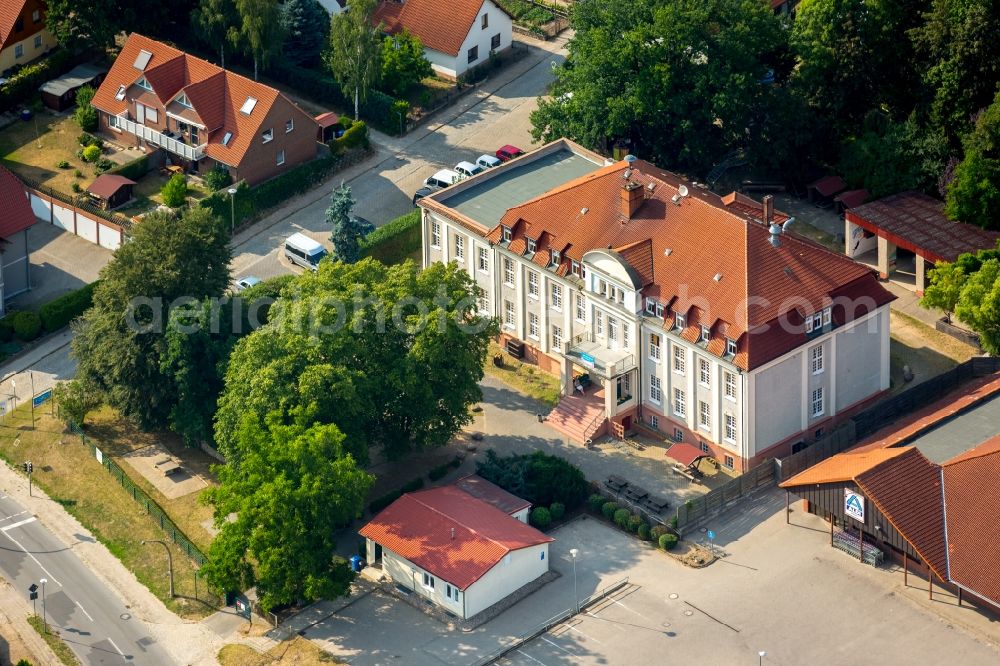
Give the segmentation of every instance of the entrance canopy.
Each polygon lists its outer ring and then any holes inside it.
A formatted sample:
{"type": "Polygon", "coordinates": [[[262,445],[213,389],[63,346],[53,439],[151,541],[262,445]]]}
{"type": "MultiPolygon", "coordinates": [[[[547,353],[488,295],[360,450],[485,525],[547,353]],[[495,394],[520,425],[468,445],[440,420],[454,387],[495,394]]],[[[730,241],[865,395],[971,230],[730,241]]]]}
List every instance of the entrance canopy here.
{"type": "Polygon", "coordinates": [[[687,467],[706,455],[698,448],[690,444],[681,442],[673,444],[667,452],[666,455],[675,460],[685,467],[687,467]]]}

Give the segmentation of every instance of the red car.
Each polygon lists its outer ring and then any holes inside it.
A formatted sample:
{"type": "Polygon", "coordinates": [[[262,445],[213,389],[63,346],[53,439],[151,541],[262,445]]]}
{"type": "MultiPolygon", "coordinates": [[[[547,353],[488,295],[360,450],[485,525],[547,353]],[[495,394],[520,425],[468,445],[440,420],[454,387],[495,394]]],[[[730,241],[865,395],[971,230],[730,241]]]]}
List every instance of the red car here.
{"type": "Polygon", "coordinates": [[[512,145],[505,145],[497,150],[495,154],[502,162],[506,162],[524,154],[524,151],[512,145]]]}

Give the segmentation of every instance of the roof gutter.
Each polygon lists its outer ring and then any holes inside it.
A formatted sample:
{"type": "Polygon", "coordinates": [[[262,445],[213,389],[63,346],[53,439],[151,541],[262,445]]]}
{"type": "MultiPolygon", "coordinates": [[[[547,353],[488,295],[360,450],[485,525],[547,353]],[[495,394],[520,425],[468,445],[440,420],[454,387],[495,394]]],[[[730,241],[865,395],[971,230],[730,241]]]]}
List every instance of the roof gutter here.
{"type": "Polygon", "coordinates": [[[940,481],[943,519],[945,554],[945,566],[946,575],[949,581],[954,583],[951,576],[950,567],[950,554],[947,515],[947,504],[944,483],[945,483],[943,471],[944,467],[939,465],[939,475],[940,481]]]}

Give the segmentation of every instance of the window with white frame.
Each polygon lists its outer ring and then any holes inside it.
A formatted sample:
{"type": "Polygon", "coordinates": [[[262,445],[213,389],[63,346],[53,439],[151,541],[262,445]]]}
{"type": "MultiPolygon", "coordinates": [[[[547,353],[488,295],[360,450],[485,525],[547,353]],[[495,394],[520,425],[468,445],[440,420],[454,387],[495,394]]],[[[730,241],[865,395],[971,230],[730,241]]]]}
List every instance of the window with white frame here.
{"type": "Polygon", "coordinates": [[[152,86],[144,76],[136,80],[136,85],[146,90],[151,91],[153,90],[152,86]]]}
{"type": "Polygon", "coordinates": [[[597,279],[597,287],[596,291],[603,296],[607,296],[608,290],[608,283],[602,279],[597,279]]]}
{"type": "Polygon", "coordinates": [[[657,404],[661,404],[662,398],[661,379],[653,373],[649,377],[649,400],[657,404]]]}
{"type": "Polygon", "coordinates": [[[649,423],[652,428],[658,430],[659,428],[659,420],[657,415],[650,415],[649,419],[649,423]]]}
{"type": "Polygon", "coordinates": [[[700,441],[699,447],[703,454],[710,454],[710,448],[706,442],[702,441],[700,441]]]}
{"type": "Polygon", "coordinates": [[[657,317],[662,319],[664,317],[665,309],[663,305],[659,303],[657,303],[656,308],[656,315],[657,317]]]}
{"type": "Polygon", "coordinates": [[[38,49],[42,47],[42,36],[39,34],[34,37],[34,49],[38,49]]]}
{"type": "Polygon", "coordinates": [[[822,312],[822,325],[827,326],[831,324],[831,308],[827,306],[822,312]]]}
{"type": "Polygon", "coordinates": [[[649,358],[655,361],[659,361],[661,357],[661,339],[659,334],[654,333],[650,333],[649,338],[649,358]]]}
{"type": "Polygon", "coordinates": [[[686,397],[684,391],[679,388],[675,388],[674,391],[674,406],[673,406],[675,414],[681,417],[686,417],[686,397]]]}
{"type": "Polygon", "coordinates": [[[532,254],[536,251],[536,243],[535,239],[530,238],[526,238],[527,253],[532,254]]]}
{"type": "Polygon", "coordinates": [[[810,349],[811,365],[811,370],[813,375],[821,374],[824,370],[824,349],[822,345],[818,345],[810,349]]]}
{"type": "Polygon", "coordinates": [[[489,268],[488,250],[484,247],[480,247],[478,253],[478,267],[481,272],[488,272],[489,268]]]}
{"type": "Polygon", "coordinates": [[[464,262],[464,237],[460,235],[455,235],[455,256],[456,260],[464,262]]]}
{"type": "Polygon", "coordinates": [[[618,324],[617,320],[613,317],[609,315],[608,318],[608,340],[616,342],[618,341],[618,324]]]}
{"type": "Polygon", "coordinates": [[[686,326],[686,315],[679,313],[675,313],[675,328],[683,330],[686,326]]]}
{"type": "Polygon", "coordinates": [[[175,100],[178,104],[184,107],[189,109],[193,108],[191,103],[185,93],[182,92],[175,100]]]}
{"type": "Polygon", "coordinates": [[[504,324],[506,328],[513,329],[516,325],[515,311],[513,302],[506,300],[504,302],[504,324]]]}
{"type": "Polygon", "coordinates": [[[536,340],[539,340],[539,317],[535,312],[530,312],[528,316],[528,336],[536,340]]]}
{"type": "Polygon", "coordinates": [[[289,118],[286,122],[285,132],[288,133],[292,132],[294,129],[294,120],[289,118]]]}
{"type": "Polygon", "coordinates": [[[725,416],[725,439],[731,442],[735,442],[736,438],[736,419],[734,415],[727,413],[725,416]]]}
{"type": "Polygon", "coordinates": [[[481,18],[481,28],[484,29],[488,28],[489,24],[489,15],[488,13],[484,13],[481,18]]]}
{"type": "Polygon", "coordinates": [[[586,318],[586,302],[584,296],[578,293],[575,297],[576,308],[575,306],[575,316],[577,321],[585,322],[586,318]]]}
{"type": "Polygon", "coordinates": [[[503,260],[504,276],[504,284],[512,288],[514,285],[515,274],[513,261],[509,258],[505,257],[503,260]]]}
{"type": "Polygon", "coordinates": [[[561,259],[561,255],[559,251],[554,250],[550,250],[550,262],[553,267],[559,266],[561,259]]]}
{"type": "Polygon", "coordinates": [[[261,134],[262,143],[267,143],[273,140],[273,127],[263,131],[261,134]]]}
{"type": "Polygon", "coordinates": [[[430,589],[434,589],[435,585],[435,578],[424,571],[423,576],[423,586],[430,589]]]}
{"type": "Polygon", "coordinates": [[[822,415],[825,411],[824,391],[822,387],[813,390],[811,394],[811,413],[813,417],[822,415]]]}
{"type": "Polygon", "coordinates": [[[595,326],[596,334],[600,335],[604,335],[604,322],[603,311],[595,309],[595,326]]]}
{"type": "Polygon", "coordinates": [[[631,337],[630,332],[630,324],[626,321],[622,321],[622,341],[626,348],[630,348],[630,341],[631,337]]]}
{"type": "Polygon", "coordinates": [[[700,342],[708,342],[710,338],[710,327],[706,325],[701,325],[700,330],[700,342]]]}
{"type": "Polygon", "coordinates": [[[488,296],[482,295],[477,298],[478,308],[479,312],[483,314],[489,314],[489,301],[488,296]]]}
{"type": "Polygon", "coordinates": [[[680,428],[675,427],[674,429],[673,438],[675,442],[679,442],[683,441],[684,437],[684,431],[680,428]]]}
{"type": "Polygon", "coordinates": [[[700,384],[707,387],[710,386],[711,370],[710,362],[706,359],[699,359],[699,380],[700,384]]]}
{"type": "Polygon", "coordinates": [[[528,280],[528,295],[533,298],[539,298],[539,274],[535,271],[529,270],[527,274],[528,280]]]}
{"type": "Polygon", "coordinates": [[[726,354],[730,356],[735,356],[738,350],[736,340],[726,338],[726,354]]]}
{"type": "Polygon", "coordinates": [[[459,588],[446,583],[446,597],[451,600],[457,602],[459,601],[459,588]]]}
{"type": "Polygon", "coordinates": [[[699,401],[699,427],[708,431],[711,427],[711,415],[709,402],[699,401]]]}
{"type": "Polygon", "coordinates": [[[563,332],[561,327],[557,325],[553,325],[551,331],[551,347],[557,351],[560,351],[563,343],[563,332]]]}
{"type": "Polygon", "coordinates": [[[729,455],[724,455],[724,466],[729,469],[734,469],[734,458],[729,455]]]}
{"type": "Polygon", "coordinates": [[[502,228],[502,242],[509,243],[512,238],[512,231],[510,227],[504,226],[502,228]]]}
{"type": "Polygon", "coordinates": [[[554,282],[551,285],[551,305],[554,309],[561,310],[562,306],[562,286],[554,282]]]}
{"type": "Polygon", "coordinates": [[[431,223],[431,246],[439,249],[441,242],[441,230],[440,223],[433,221],[431,223]]]}
{"type": "Polygon", "coordinates": [[[654,299],[646,297],[645,302],[645,313],[651,315],[655,315],[656,306],[656,302],[654,299]]]}
{"type": "Polygon", "coordinates": [[[732,372],[726,371],[724,376],[725,382],[725,389],[724,393],[726,398],[732,400],[736,400],[736,375],[732,372]]]}
{"type": "Polygon", "coordinates": [[[807,333],[820,330],[825,326],[831,325],[831,308],[827,307],[822,310],[807,316],[805,320],[805,328],[807,333]]]}
{"type": "Polygon", "coordinates": [[[580,263],[572,259],[571,264],[571,270],[572,274],[578,277],[582,277],[582,268],[580,263]]]}
{"type": "Polygon", "coordinates": [[[686,365],[686,351],[683,347],[674,345],[673,350],[673,371],[682,375],[685,373],[686,365]]]}
{"type": "Polygon", "coordinates": [[[283,165],[285,162],[285,150],[278,150],[276,157],[276,165],[283,165]]]}

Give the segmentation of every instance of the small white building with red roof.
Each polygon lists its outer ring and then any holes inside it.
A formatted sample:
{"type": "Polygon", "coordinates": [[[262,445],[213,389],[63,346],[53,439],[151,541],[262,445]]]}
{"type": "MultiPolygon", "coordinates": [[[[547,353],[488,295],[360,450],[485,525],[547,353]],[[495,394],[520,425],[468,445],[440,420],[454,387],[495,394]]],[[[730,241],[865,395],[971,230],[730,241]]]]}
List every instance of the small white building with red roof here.
{"type": "Polygon", "coordinates": [[[511,507],[515,515],[527,510],[522,499],[512,503],[510,494],[479,477],[467,477],[456,484],[403,495],[362,528],[359,533],[366,538],[369,563],[382,569],[395,583],[420,595],[452,614],[463,619],[471,618],[549,571],[549,544],[555,540],[497,506],[511,507]]]}

